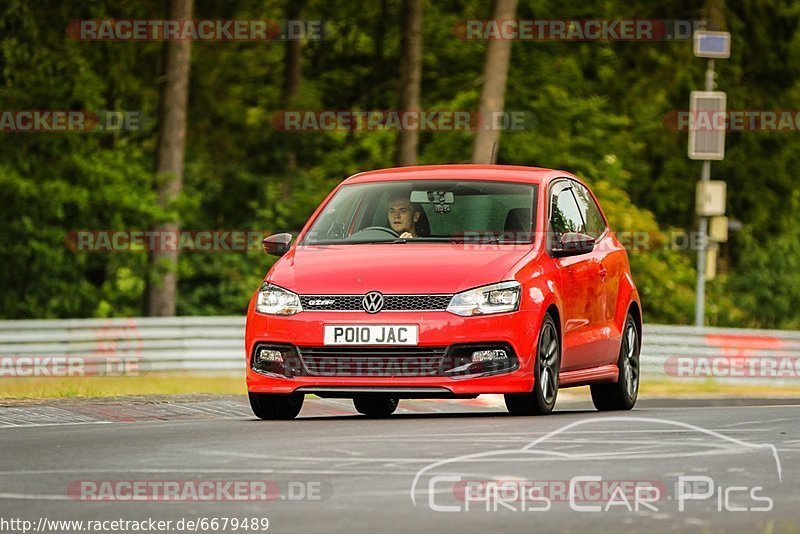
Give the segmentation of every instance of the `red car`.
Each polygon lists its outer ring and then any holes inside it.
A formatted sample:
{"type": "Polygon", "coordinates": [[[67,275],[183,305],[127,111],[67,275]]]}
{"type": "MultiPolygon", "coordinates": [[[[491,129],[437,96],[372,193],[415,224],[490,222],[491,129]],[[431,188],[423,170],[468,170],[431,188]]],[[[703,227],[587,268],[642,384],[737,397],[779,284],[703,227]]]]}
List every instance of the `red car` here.
{"type": "Polygon", "coordinates": [[[300,412],[305,394],[352,399],[358,412],[375,418],[392,414],[401,398],[473,398],[481,394],[504,394],[507,408],[513,415],[548,414],[553,410],[559,388],[590,385],[594,405],[601,410],[630,410],[637,400],[642,316],[639,297],[630,272],[626,250],[615,237],[594,195],[580,179],[564,171],[528,167],[483,165],[444,165],[397,168],[360,173],[343,181],[319,206],[292,245],[290,233],[264,238],[264,249],[280,257],[250,301],[246,329],[247,383],[252,410],[261,419],[291,419],[300,412]]]}

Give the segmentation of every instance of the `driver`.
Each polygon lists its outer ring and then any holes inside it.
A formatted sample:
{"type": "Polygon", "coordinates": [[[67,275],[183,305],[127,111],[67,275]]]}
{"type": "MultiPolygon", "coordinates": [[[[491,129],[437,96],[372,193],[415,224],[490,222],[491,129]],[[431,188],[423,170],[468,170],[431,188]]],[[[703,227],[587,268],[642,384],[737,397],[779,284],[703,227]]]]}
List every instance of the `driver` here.
{"type": "Polygon", "coordinates": [[[421,216],[420,207],[411,203],[407,197],[403,196],[399,196],[389,200],[388,221],[391,228],[398,233],[400,238],[415,238],[419,236],[416,228],[416,224],[419,220],[421,216]]]}

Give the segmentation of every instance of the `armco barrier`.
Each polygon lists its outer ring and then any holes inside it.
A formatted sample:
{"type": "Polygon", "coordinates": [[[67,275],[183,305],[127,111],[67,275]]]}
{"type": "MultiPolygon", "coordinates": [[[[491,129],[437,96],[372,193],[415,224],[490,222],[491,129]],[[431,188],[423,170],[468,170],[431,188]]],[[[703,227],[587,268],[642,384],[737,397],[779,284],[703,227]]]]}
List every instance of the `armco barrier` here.
{"type": "Polygon", "coordinates": [[[221,371],[244,370],[244,317],[175,317],[171,318],[137,318],[0,321],[0,357],[67,357],[92,359],[101,358],[133,359],[142,361],[141,370],[164,371],[196,370],[205,371],[221,371]]]}
{"type": "Polygon", "coordinates": [[[698,328],[690,326],[645,325],[641,357],[644,372],[650,375],[664,375],[677,378],[686,378],[688,374],[680,370],[693,369],[698,380],[704,378],[704,371],[711,371],[715,380],[724,380],[772,383],[799,383],[800,373],[800,332],[792,331],[721,328],[698,328]],[[715,367],[717,362],[723,363],[720,367],[715,367]]]}
{"type": "MultiPolygon", "coordinates": [[[[244,317],[217,317],[132,318],[104,319],[32,320],[0,321],[0,358],[27,357],[133,358],[143,362],[142,369],[157,371],[243,371],[244,363],[243,353],[244,317]]],[[[686,326],[645,325],[641,360],[643,373],[650,376],[665,375],[677,358],[704,358],[720,356],[728,358],[746,358],[761,357],[800,358],[800,332],[788,331],[706,328],[686,326]]]]}

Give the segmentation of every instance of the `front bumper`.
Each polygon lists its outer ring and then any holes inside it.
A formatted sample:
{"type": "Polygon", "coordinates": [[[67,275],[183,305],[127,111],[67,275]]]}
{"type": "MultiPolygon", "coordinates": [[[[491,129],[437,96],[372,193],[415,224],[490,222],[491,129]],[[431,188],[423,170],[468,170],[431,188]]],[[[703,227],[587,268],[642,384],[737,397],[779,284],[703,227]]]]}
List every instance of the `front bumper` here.
{"type": "MultiPolygon", "coordinates": [[[[533,386],[532,353],[538,334],[539,317],[531,311],[521,310],[516,312],[485,316],[462,317],[446,312],[383,312],[372,316],[364,312],[330,312],[304,311],[296,315],[287,317],[265,315],[254,312],[251,307],[248,317],[246,332],[247,383],[249,391],[262,393],[323,392],[334,396],[338,392],[344,396],[364,391],[402,392],[402,396],[470,396],[493,393],[518,393],[531,391],[533,386]],[[254,371],[252,359],[255,347],[260,344],[273,344],[300,348],[301,354],[304,349],[331,349],[323,344],[325,324],[369,325],[380,324],[416,324],[419,328],[418,345],[411,350],[423,351],[463,346],[502,344],[509,346],[518,360],[514,370],[488,376],[473,375],[461,376],[410,376],[403,374],[396,376],[330,376],[309,374],[304,372],[292,373],[292,378],[254,371]]],[[[391,347],[392,351],[403,351],[403,347],[391,347]]],[[[382,349],[373,348],[377,354],[382,349]]]]}

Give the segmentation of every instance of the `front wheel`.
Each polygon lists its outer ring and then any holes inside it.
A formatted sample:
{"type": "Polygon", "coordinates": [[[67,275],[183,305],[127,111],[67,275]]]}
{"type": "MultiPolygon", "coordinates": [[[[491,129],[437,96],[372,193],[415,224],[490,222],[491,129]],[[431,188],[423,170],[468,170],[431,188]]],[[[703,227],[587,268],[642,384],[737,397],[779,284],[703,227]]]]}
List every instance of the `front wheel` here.
{"type": "Polygon", "coordinates": [[[552,316],[547,314],[542,324],[537,345],[537,355],[534,364],[534,387],[532,392],[517,394],[505,394],[505,401],[508,411],[514,415],[546,415],[551,413],[555,405],[558,391],[560,360],[560,343],[555,323],[552,316]]]}
{"type": "Polygon", "coordinates": [[[635,404],[638,396],[640,365],[639,366],[641,344],[635,322],[631,314],[627,315],[617,365],[619,372],[617,383],[607,384],[596,384],[591,386],[591,394],[594,406],[600,411],[623,410],[631,410],[635,404]]]}
{"type": "Polygon", "coordinates": [[[265,420],[288,420],[293,419],[300,413],[304,400],[304,394],[300,393],[286,394],[269,394],[248,392],[252,412],[259,418],[265,420]]]}
{"type": "Polygon", "coordinates": [[[382,395],[365,395],[353,398],[354,406],[358,412],[368,417],[386,417],[394,413],[399,403],[399,398],[382,395]]]}

